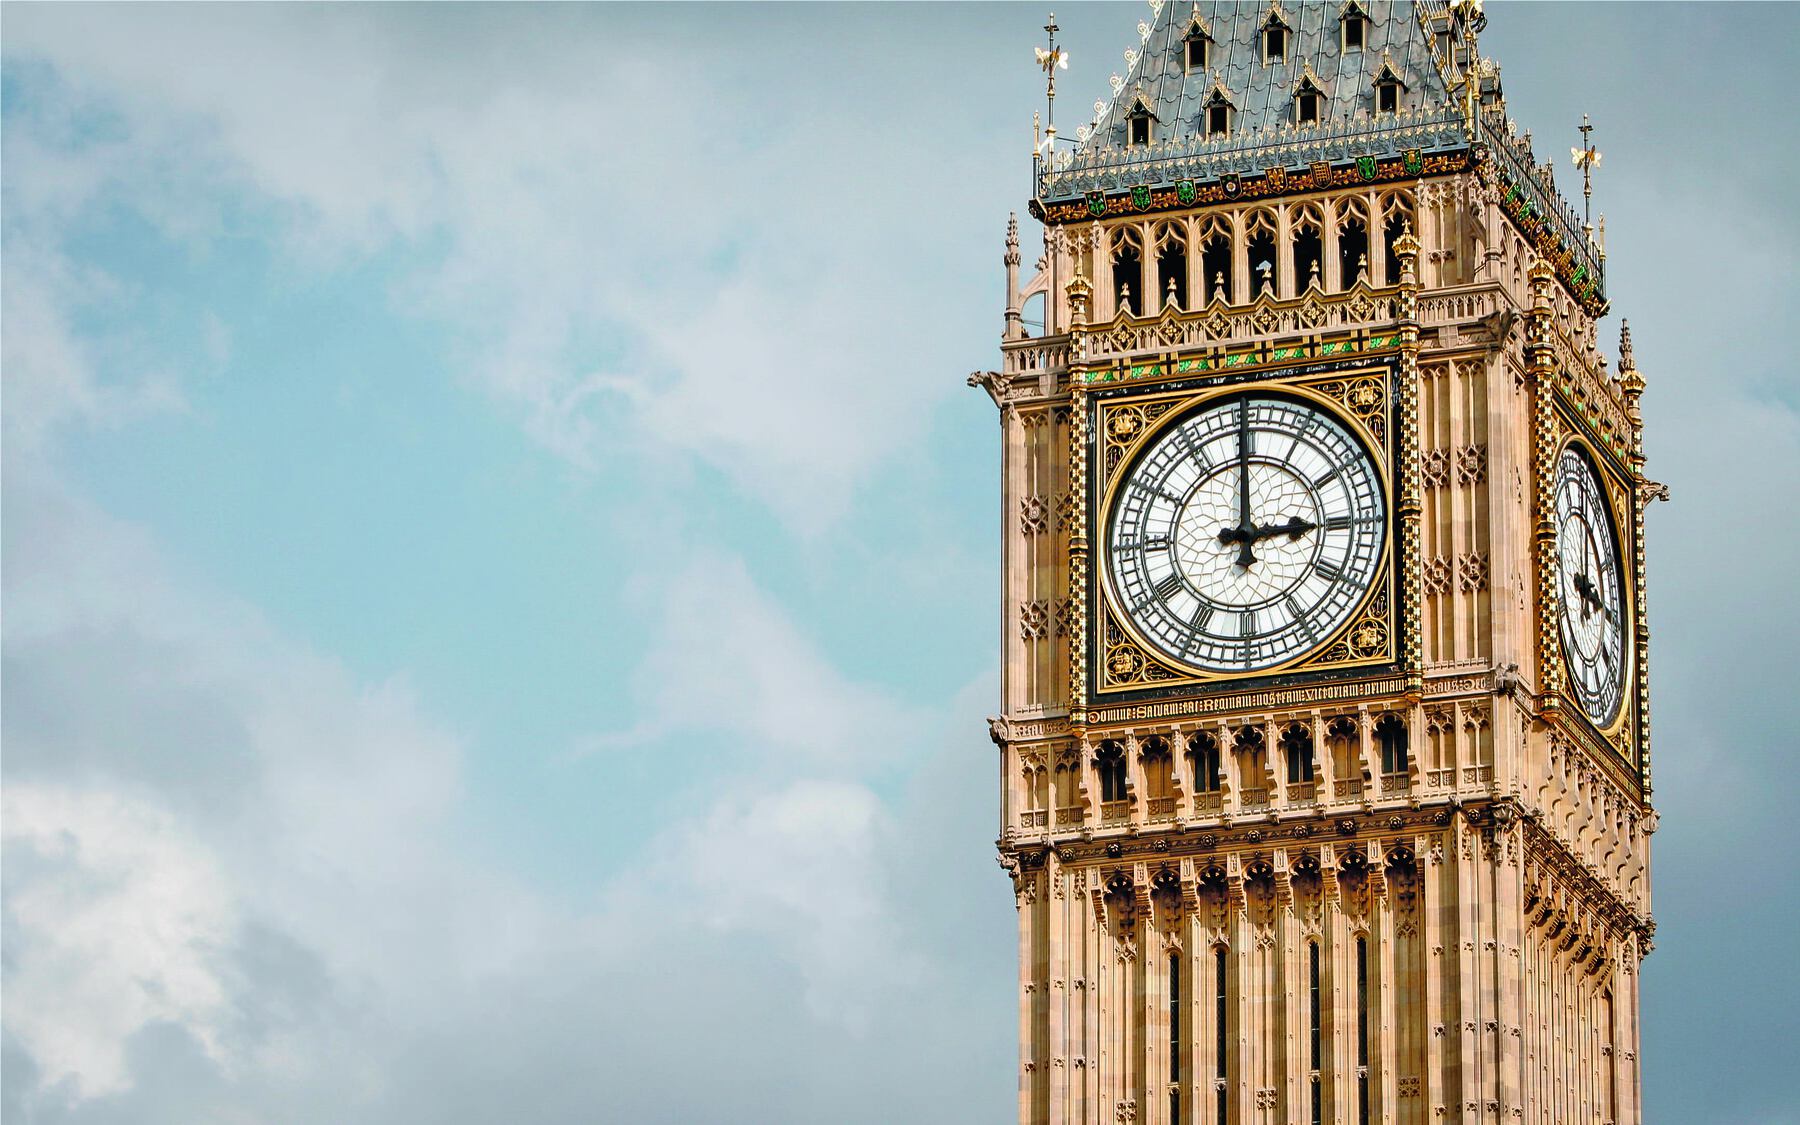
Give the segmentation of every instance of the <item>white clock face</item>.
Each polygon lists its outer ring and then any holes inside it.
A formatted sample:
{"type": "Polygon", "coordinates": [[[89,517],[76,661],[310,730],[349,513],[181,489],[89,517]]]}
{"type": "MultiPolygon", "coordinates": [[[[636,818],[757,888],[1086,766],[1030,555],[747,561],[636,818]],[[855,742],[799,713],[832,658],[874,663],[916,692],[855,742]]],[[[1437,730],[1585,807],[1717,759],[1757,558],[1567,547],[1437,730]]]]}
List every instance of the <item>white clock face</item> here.
{"type": "Polygon", "coordinates": [[[1106,560],[1114,597],[1142,638],[1169,659],[1208,672],[1245,672],[1276,667],[1321,645],[1351,616],[1375,580],[1382,554],[1385,509],[1380,476],[1373,458],[1333,415],[1302,400],[1251,393],[1212,403],[1163,428],[1137,458],[1115,491],[1106,532],[1106,560]]]}
{"type": "Polygon", "coordinates": [[[1585,456],[1572,446],[1564,450],[1558,465],[1555,490],[1559,589],[1559,627],[1570,687],[1587,716],[1602,727],[1611,724],[1619,715],[1626,675],[1626,654],[1620,559],[1608,508],[1596,472],[1585,456]]]}

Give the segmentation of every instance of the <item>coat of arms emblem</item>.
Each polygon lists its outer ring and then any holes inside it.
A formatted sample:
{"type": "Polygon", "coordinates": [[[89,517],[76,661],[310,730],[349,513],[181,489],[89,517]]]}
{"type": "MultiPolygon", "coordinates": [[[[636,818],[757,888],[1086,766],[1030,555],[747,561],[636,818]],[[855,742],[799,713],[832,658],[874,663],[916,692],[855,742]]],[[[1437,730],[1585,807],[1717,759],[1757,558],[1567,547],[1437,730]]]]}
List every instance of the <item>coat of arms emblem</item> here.
{"type": "Polygon", "coordinates": [[[1131,200],[1134,206],[1140,210],[1147,209],[1151,203],[1151,191],[1148,185],[1134,185],[1131,189],[1131,200]]]}
{"type": "Polygon", "coordinates": [[[1372,180],[1376,174],[1377,164],[1376,158],[1370,154],[1357,157],[1356,164],[1356,169],[1361,178],[1366,181],[1372,180]]]}
{"type": "Polygon", "coordinates": [[[1107,202],[1103,194],[1098,191],[1090,191],[1085,194],[1087,209],[1090,215],[1097,217],[1104,215],[1107,209],[1107,202]]]}
{"type": "Polygon", "coordinates": [[[1403,165],[1406,172],[1415,175],[1421,172],[1423,167],[1422,154],[1420,149],[1415,148],[1406,150],[1403,154],[1403,165]]]}

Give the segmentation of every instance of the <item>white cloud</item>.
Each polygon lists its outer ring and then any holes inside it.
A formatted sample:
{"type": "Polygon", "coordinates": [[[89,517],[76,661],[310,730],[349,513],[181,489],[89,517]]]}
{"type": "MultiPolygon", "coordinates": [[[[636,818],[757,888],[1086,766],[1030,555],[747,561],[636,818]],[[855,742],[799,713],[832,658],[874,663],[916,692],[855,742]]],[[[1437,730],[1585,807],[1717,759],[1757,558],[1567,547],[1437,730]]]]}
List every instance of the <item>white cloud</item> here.
{"type": "MultiPolygon", "coordinates": [[[[242,189],[257,213],[282,215],[285,246],[305,265],[398,248],[417,262],[394,294],[399,305],[453,328],[466,375],[505,404],[538,440],[579,466],[630,465],[643,445],[668,449],[719,469],[794,527],[815,534],[836,520],[869,472],[917,439],[928,407],[954,390],[961,357],[944,339],[905,328],[931,319],[938,260],[924,234],[940,225],[912,202],[936,190],[938,164],[897,157],[881,191],[833,139],[868,135],[858,87],[833,100],[786,98],[753,60],[785,39],[778,28],[702,37],[679,83],[646,56],[659,29],[570,16],[529,24],[466,11],[423,21],[378,11],[263,8],[221,20],[183,11],[27,12],[8,22],[11,56],[52,60],[58,84],[31,72],[32,95],[106,108],[125,140],[62,142],[106,159],[82,171],[82,200],[123,199],[175,237],[207,239],[242,189]]],[[[73,156],[11,170],[9,212],[48,208],[65,221],[80,208],[53,189],[79,162],[73,156]]],[[[22,115],[10,123],[34,155],[42,120],[22,115]]]]}
{"type": "Polygon", "coordinates": [[[7,1027],[37,1062],[45,1085],[68,1082],[77,1098],[93,1098],[129,1088],[124,1046],[131,1035],[154,1021],[172,1021],[188,1027],[210,1057],[224,1063],[223,1031],[230,1005],[220,959],[238,930],[236,905],[211,854],[159,807],[112,793],[14,781],[4,797],[4,835],[7,869],[7,1027]]]}
{"type": "MultiPolygon", "coordinates": [[[[550,900],[495,869],[472,837],[461,741],[433,721],[401,681],[360,685],[335,663],[274,633],[253,609],[181,580],[149,539],[63,491],[37,466],[7,475],[5,683],[7,1110],[55,1120],[493,1120],[496,1091],[537,1119],[654,1114],[667,1085],[695,1067],[730,1077],[683,1092],[683,1120],[741,1120],[746,1105],[766,1120],[841,1120],[872,1087],[906,1098],[915,1038],[948,1035],[972,998],[957,994],[958,971],[916,916],[927,901],[945,909],[944,885],[896,877],[936,843],[895,831],[896,806],[867,781],[856,722],[889,715],[892,738],[935,739],[944,717],[907,714],[877,691],[836,673],[729,556],[695,562],[716,595],[691,604],[669,592],[669,637],[644,668],[681,665],[717,685],[719,713],[692,721],[745,755],[737,774],[695,754],[693,730],[678,723],[641,750],[667,760],[662,781],[685,814],[595,860],[617,871],[592,902],[550,900]],[[562,1054],[577,1041],[625,1063],[568,1083],[562,1054]]],[[[940,1069],[945,1088],[984,1089],[984,1054],[963,1052],[940,1069]]],[[[957,770],[959,793],[982,768],[973,758],[957,770]]],[[[1011,916],[997,893],[989,926],[1011,916]]]]}
{"type": "Polygon", "coordinates": [[[782,609],[753,580],[740,559],[717,551],[698,550],[669,573],[643,577],[633,588],[653,609],[643,633],[651,639],[649,650],[631,679],[637,720],[629,729],[591,738],[582,754],[612,753],[702,732],[712,769],[747,759],[784,769],[872,772],[889,763],[895,750],[917,725],[920,717],[885,693],[848,677],[816,648],[782,609]]]}

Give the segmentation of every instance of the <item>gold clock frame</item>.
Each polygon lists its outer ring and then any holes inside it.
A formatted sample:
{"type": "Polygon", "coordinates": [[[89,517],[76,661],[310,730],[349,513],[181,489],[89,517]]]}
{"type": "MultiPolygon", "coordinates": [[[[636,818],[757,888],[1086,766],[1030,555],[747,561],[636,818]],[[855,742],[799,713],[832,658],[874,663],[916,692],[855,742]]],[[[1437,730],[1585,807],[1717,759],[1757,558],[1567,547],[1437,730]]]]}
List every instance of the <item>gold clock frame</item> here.
{"type": "MultiPolygon", "coordinates": [[[[1579,449],[1600,483],[1606,508],[1605,516],[1612,532],[1621,595],[1632,588],[1632,579],[1626,568],[1630,536],[1618,515],[1627,495],[1624,486],[1603,462],[1595,444],[1577,432],[1569,432],[1557,448],[1557,464],[1569,449],[1579,449]]],[[[1605,725],[1596,722],[1568,686],[1568,658],[1562,639],[1559,619],[1557,653],[1565,673],[1562,680],[1564,700],[1610,743],[1628,723],[1636,680],[1636,598],[1621,596],[1625,619],[1621,624],[1623,639],[1629,647],[1624,656],[1624,675],[1620,685],[1620,700],[1617,714],[1605,725]]],[[[1561,612],[1559,585],[1557,613],[1561,612]]]]}
{"type": "Polygon", "coordinates": [[[1212,401],[1247,393],[1274,393],[1308,402],[1340,422],[1374,459],[1387,515],[1374,579],[1343,623],[1310,649],[1280,664],[1251,671],[1208,672],[1167,658],[1148,642],[1119,608],[1112,581],[1110,560],[1103,551],[1091,573],[1089,600],[1091,612],[1077,641],[1090,656],[1092,703],[1105,704],[1148,691],[1175,689],[1203,690],[1292,674],[1355,672],[1397,663],[1401,657],[1398,573],[1395,396],[1396,368],[1390,362],[1328,369],[1294,368],[1263,378],[1174,389],[1152,385],[1137,393],[1095,396],[1092,407],[1093,458],[1089,479],[1078,483],[1091,497],[1095,536],[1102,541],[1125,467],[1166,428],[1212,401]]]}

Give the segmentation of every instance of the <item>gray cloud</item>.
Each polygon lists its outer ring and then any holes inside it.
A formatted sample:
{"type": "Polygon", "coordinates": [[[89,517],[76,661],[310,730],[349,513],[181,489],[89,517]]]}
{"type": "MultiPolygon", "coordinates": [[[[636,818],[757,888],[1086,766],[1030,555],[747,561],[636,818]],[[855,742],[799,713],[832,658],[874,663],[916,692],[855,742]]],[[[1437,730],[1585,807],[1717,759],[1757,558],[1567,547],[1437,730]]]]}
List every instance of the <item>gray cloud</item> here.
{"type": "MultiPolygon", "coordinates": [[[[9,119],[6,140],[6,1017],[2,1109],[17,1121],[993,1120],[1009,1114],[1014,1062],[1011,906],[990,859],[994,777],[979,723],[992,683],[934,707],[838,672],[746,573],[736,590],[783,640],[782,665],[826,680],[822,729],[849,730],[865,708],[890,717],[879,769],[864,773],[756,708],[780,680],[707,665],[744,720],[719,732],[642,686],[637,718],[700,747],[748,746],[591,901],[563,903],[518,883],[471,842],[462,745],[398,679],[364,685],[213,590],[186,582],[150,539],[73,494],[51,469],[57,433],[182,408],[181,384],[157,368],[87,351],[75,314],[131,300],[65,253],[58,235],[84,211],[123,199],[173,237],[204,245],[222,230],[222,199],[244,193],[282,216],[283,250],[320,271],[390,248],[446,247],[396,288],[396,306],[423,320],[464,321],[465,376],[572,464],[598,466],[617,453],[716,469],[806,537],[843,523],[852,497],[914,472],[920,444],[959,467],[904,501],[923,509],[992,494],[993,419],[955,378],[993,353],[1001,219],[1022,201],[1036,20],[1015,9],[552,9],[534,26],[494,9],[135,9],[9,8],[7,71],[57,83],[41,120],[9,119]],[[121,125],[103,144],[70,147],[70,121],[102,109],[121,125]],[[831,832],[781,832],[816,806],[831,832]],[[623,358],[592,346],[603,332],[631,341],[623,358]],[[682,221],[586,222],[607,211],[682,221]]],[[[1745,852],[1778,856],[1799,841],[1777,793],[1794,742],[1781,707],[1800,610],[1786,578],[1796,551],[1800,394],[1783,332],[1795,295],[1794,138],[1778,122],[1800,23],[1792,9],[1657,6],[1496,9],[1485,45],[1502,60],[1515,113],[1553,156],[1585,108],[1602,127],[1598,202],[1610,217],[1610,288],[1650,380],[1651,471],[1676,489],[1651,515],[1657,738],[1657,951],[1646,964],[1646,1085],[1652,1119],[1778,1121],[1800,1118],[1785,1077],[1793,897],[1745,852]]],[[[1070,100],[1084,105],[1132,35],[1116,8],[1059,11],[1074,53],[1070,100]]],[[[997,589],[991,566],[935,547],[962,526],[927,520],[918,600],[963,581],[997,589]]],[[[992,648],[990,622],[971,620],[925,659],[980,666],[992,648]]],[[[698,634],[677,628],[645,666],[682,659],[698,634]]]]}

